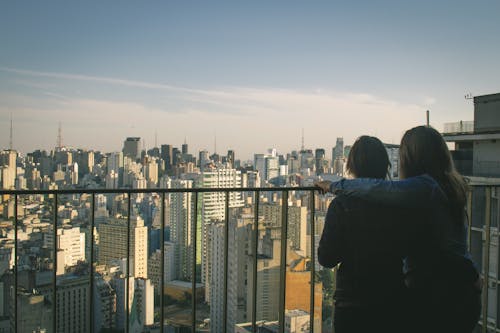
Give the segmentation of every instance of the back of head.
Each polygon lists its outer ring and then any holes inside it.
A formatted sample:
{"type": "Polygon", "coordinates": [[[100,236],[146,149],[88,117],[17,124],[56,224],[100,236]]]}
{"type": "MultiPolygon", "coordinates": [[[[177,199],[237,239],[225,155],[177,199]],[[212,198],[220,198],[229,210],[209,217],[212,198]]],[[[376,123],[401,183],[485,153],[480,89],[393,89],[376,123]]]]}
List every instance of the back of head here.
{"type": "Polygon", "coordinates": [[[348,157],[346,168],[351,175],[357,178],[386,178],[390,164],[387,152],[382,142],[378,138],[370,136],[361,136],[356,141],[352,147],[348,157]]]}
{"type": "Polygon", "coordinates": [[[467,188],[464,179],[455,169],[452,158],[446,143],[440,133],[431,127],[425,126],[419,126],[411,129],[406,132],[401,140],[400,153],[400,172],[401,178],[406,178],[424,174],[428,174],[437,181],[452,203],[461,206],[465,205],[466,192],[467,188]]]}

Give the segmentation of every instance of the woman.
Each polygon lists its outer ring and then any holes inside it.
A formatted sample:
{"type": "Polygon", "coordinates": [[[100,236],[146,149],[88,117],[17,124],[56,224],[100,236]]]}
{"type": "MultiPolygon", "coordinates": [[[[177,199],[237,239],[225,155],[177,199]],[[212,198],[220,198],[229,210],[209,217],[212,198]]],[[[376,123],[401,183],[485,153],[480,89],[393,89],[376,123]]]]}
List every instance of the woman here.
{"type": "MultiPolygon", "coordinates": [[[[402,260],[406,255],[410,228],[402,228],[403,224],[401,220],[404,216],[405,211],[340,194],[329,205],[323,232],[318,249],[318,259],[320,264],[326,267],[334,267],[339,264],[335,294],[335,307],[334,324],[336,333],[393,332],[406,332],[407,323],[405,315],[408,311],[404,308],[405,290],[402,268],[402,260]]],[[[366,177],[384,179],[387,175],[390,164],[386,150],[381,141],[375,137],[361,136],[354,144],[347,160],[347,170],[354,177],[366,177]]]]}
{"type": "Polygon", "coordinates": [[[480,313],[480,278],[466,247],[467,231],[465,223],[465,216],[466,185],[462,177],[456,172],[447,146],[439,132],[430,127],[420,126],[408,130],[402,138],[400,149],[400,181],[389,181],[377,179],[366,179],[344,180],[333,183],[322,182],[317,186],[337,193],[362,198],[374,203],[382,203],[408,209],[408,215],[423,214],[417,230],[411,240],[409,252],[404,264],[405,281],[408,286],[412,314],[411,325],[418,332],[471,332],[476,324],[480,313]]]}

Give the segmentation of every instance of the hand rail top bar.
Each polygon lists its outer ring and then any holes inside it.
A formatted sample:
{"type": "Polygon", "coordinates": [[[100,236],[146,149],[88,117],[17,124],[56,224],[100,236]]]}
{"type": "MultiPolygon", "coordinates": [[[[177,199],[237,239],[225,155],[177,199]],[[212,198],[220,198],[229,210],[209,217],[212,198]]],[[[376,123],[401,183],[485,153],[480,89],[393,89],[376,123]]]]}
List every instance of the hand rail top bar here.
{"type": "Polygon", "coordinates": [[[321,190],[317,187],[309,186],[307,187],[264,187],[266,188],[255,187],[243,188],[239,187],[221,188],[180,188],[170,189],[164,188],[132,189],[65,189],[43,190],[0,190],[0,195],[10,195],[51,194],[121,194],[133,194],[138,193],[142,194],[147,193],[192,193],[199,192],[197,193],[206,192],[253,192],[257,191],[266,192],[297,191],[304,191],[321,190]]]}

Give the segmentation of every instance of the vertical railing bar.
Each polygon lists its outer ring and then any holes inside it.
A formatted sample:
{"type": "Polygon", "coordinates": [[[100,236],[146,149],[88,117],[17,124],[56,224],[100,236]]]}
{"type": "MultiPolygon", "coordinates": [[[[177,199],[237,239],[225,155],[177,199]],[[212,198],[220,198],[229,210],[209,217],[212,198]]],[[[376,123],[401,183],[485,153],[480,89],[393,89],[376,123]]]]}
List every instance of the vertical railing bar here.
{"type": "Polygon", "coordinates": [[[161,253],[160,258],[161,256],[160,269],[161,273],[160,286],[160,332],[163,333],[164,331],[164,281],[165,269],[164,265],[165,255],[164,251],[165,251],[164,237],[165,229],[165,192],[161,192],[161,202],[162,200],[161,207],[162,210],[161,215],[161,224],[160,243],[161,253]]]}
{"type": "Polygon", "coordinates": [[[15,251],[14,260],[14,269],[15,267],[14,274],[14,332],[18,332],[18,301],[17,303],[18,295],[18,196],[16,193],[14,196],[15,201],[14,206],[15,210],[14,215],[14,253],[15,251]]]}
{"type": "Polygon", "coordinates": [[[228,308],[227,304],[228,300],[227,293],[228,295],[228,266],[229,262],[228,258],[229,248],[228,250],[229,244],[229,191],[225,191],[225,214],[224,237],[224,286],[223,291],[224,289],[224,304],[223,321],[224,325],[223,332],[226,333],[227,331],[227,318],[228,308]]]}
{"type": "Polygon", "coordinates": [[[126,298],[125,303],[126,309],[126,313],[125,332],[128,333],[129,331],[129,291],[130,293],[129,286],[130,264],[130,234],[131,228],[130,224],[131,220],[131,192],[127,192],[128,203],[127,210],[127,252],[126,275],[125,281],[126,285],[125,291],[126,298]]]}
{"type": "Polygon", "coordinates": [[[315,263],[316,259],[315,252],[315,194],[314,190],[310,190],[310,207],[311,205],[310,221],[311,225],[310,229],[311,259],[311,286],[310,293],[311,291],[310,298],[310,332],[313,333],[314,329],[315,299],[315,263]]]}
{"type": "Polygon", "coordinates": [[[287,243],[288,221],[288,190],[283,190],[282,201],[282,217],[281,234],[280,273],[280,288],[279,311],[279,332],[284,333],[285,315],[286,288],[286,273],[287,243]]]}
{"type": "MultiPolygon", "coordinates": [[[[191,301],[192,313],[192,333],[196,333],[196,252],[197,234],[198,202],[198,192],[194,192],[194,205],[193,209],[194,213],[193,216],[193,224],[191,238],[192,236],[192,247],[193,251],[192,264],[192,297],[191,301]]],[[[189,219],[188,222],[189,224],[189,219]]]]}
{"type": "Polygon", "coordinates": [[[257,268],[258,270],[257,264],[258,256],[257,251],[258,253],[259,219],[259,211],[260,191],[256,190],[255,192],[254,201],[255,205],[254,218],[253,244],[252,254],[254,266],[253,267],[253,277],[252,290],[253,294],[252,305],[252,329],[253,333],[257,333],[257,327],[256,323],[257,319],[257,268]]]}
{"type": "Polygon", "coordinates": [[[89,323],[90,321],[90,332],[94,332],[94,326],[93,328],[94,318],[93,312],[94,304],[94,299],[93,295],[94,281],[94,237],[95,215],[95,192],[92,193],[91,216],[91,222],[90,229],[91,227],[90,238],[90,262],[89,266],[90,282],[90,296],[89,294],[90,300],[89,305],[90,309],[89,312],[90,318],[89,323]]]}
{"type": "Polygon", "coordinates": [[[57,271],[58,267],[57,260],[57,207],[58,195],[56,192],[54,195],[54,207],[53,205],[54,213],[54,224],[53,237],[54,265],[53,270],[54,268],[53,275],[53,305],[52,303],[53,309],[53,332],[57,332],[57,321],[56,323],[57,315],[57,289],[56,291],[57,285],[57,271]]]}
{"type": "Polygon", "coordinates": [[[485,206],[485,246],[484,265],[483,263],[484,271],[484,289],[482,293],[483,298],[482,301],[482,332],[487,333],[487,316],[488,312],[487,305],[488,307],[489,271],[490,249],[490,236],[491,214],[491,187],[485,187],[485,195],[486,199],[485,206]]]}
{"type": "Polygon", "coordinates": [[[467,244],[469,253],[471,251],[472,233],[472,191],[474,191],[470,188],[467,192],[467,209],[466,214],[467,212],[467,217],[468,227],[467,225],[468,231],[468,244],[467,244]]]}

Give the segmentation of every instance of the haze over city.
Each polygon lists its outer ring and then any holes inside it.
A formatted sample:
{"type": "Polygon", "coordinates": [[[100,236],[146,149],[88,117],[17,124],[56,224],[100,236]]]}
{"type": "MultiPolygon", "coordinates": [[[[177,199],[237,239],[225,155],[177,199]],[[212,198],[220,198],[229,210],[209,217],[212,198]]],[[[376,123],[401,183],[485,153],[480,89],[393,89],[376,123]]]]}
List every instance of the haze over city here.
{"type": "Polygon", "coordinates": [[[154,147],[156,132],[158,145],[168,143],[179,146],[186,138],[193,152],[203,149],[213,150],[216,135],[218,152],[233,148],[242,160],[272,147],[284,152],[300,148],[303,127],[306,146],[332,148],[338,135],[350,144],[360,134],[373,134],[388,143],[397,143],[405,129],[425,122],[425,110],[431,110],[431,124],[441,131],[444,122],[473,119],[473,104],[463,96],[497,92],[500,74],[498,63],[500,22],[497,16],[500,4],[495,1],[468,2],[458,1],[403,3],[395,1],[346,3],[325,1],[307,3],[296,1],[258,2],[151,2],[147,4],[128,2],[78,2],[2,2],[0,13],[0,129],[0,147],[8,148],[11,115],[14,123],[13,148],[23,152],[53,148],[56,144],[58,124],[62,124],[64,145],[107,151],[120,151],[125,137],[138,136],[144,139],[146,148],[154,147]]]}

